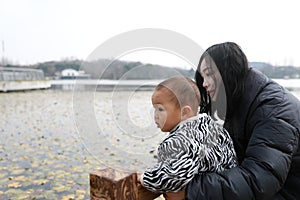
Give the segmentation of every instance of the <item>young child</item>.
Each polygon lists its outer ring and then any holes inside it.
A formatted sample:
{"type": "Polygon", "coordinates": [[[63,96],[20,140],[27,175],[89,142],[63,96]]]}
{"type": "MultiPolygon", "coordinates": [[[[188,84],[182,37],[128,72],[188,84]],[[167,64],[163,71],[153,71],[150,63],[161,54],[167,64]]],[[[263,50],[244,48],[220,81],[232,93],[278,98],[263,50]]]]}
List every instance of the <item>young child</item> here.
{"type": "Polygon", "coordinates": [[[142,185],[149,190],[162,193],[169,192],[176,192],[182,190],[193,177],[196,174],[212,171],[221,171],[233,167],[237,165],[236,155],[234,149],[231,139],[228,133],[222,126],[218,124],[206,114],[198,114],[198,107],[200,103],[200,93],[197,86],[191,79],[184,77],[173,77],[158,84],[152,96],[152,103],[155,110],[154,115],[155,122],[160,129],[164,132],[169,132],[168,135],[158,147],[158,163],[154,166],[143,172],[138,178],[142,185]]]}

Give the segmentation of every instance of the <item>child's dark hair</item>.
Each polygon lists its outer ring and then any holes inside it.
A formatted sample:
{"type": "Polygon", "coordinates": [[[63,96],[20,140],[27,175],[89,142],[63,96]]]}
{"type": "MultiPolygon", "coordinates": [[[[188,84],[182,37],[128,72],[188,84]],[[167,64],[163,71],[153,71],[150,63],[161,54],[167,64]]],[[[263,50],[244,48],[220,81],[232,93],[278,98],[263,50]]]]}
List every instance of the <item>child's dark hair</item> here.
{"type": "Polygon", "coordinates": [[[195,114],[198,112],[198,108],[200,103],[200,93],[198,88],[195,82],[191,79],[187,77],[180,76],[176,76],[165,80],[157,85],[155,90],[157,91],[164,88],[168,90],[170,94],[170,99],[180,108],[187,105],[191,107],[195,114]]]}

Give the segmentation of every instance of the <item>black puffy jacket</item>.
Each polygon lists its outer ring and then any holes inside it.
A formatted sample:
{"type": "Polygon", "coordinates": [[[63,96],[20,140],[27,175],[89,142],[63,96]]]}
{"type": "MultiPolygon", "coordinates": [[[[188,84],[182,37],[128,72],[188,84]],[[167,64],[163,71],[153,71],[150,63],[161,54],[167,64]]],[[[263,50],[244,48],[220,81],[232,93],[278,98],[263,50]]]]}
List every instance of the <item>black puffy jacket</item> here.
{"type": "Polygon", "coordinates": [[[299,100],[279,85],[252,68],[247,76],[247,80],[244,92],[239,102],[235,107],[237,111],[233,118],[224,125],[230,133],[233,140],[239,161],[240,166],[218,173],[209,173],[196,176],[188,185],[186,189],[186,199],[191,200],[206,200],[210,199],[215,200],[220,200],[224,199],[228,200],[269,199],[287,199],[300,200],[300,150],[299,146],[300,124],[300,104],[299,100]]]}

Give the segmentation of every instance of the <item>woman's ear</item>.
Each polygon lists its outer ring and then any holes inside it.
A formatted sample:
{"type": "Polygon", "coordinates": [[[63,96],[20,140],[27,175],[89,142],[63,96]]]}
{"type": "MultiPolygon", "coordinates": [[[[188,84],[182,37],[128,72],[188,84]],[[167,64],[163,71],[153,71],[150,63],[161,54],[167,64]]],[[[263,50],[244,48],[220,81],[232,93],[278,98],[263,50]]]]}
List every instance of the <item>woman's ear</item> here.
{"type": "Polygon", "coordinates": [[[181,109],[181,116],[182,120],[184,120],[194,116],[195,115],[191,107],[187,105],[185,106],[181,109]]]}

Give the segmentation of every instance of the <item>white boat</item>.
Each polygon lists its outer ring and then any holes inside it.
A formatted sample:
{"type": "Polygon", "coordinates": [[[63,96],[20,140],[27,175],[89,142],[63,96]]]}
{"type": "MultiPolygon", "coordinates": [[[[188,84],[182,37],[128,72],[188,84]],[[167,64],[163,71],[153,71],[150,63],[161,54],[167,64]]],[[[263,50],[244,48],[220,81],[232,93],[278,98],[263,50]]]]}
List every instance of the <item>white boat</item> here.
{"type": "Polygon", "coordinates": [[[45,79],[43,71],[38,69],[19,68],[9,67],[0,67],[0,91],[4,92],[11,91],[27,90],[40,89],[46,89],[51,87],[51,81],[47,79],[45,79]]]}

